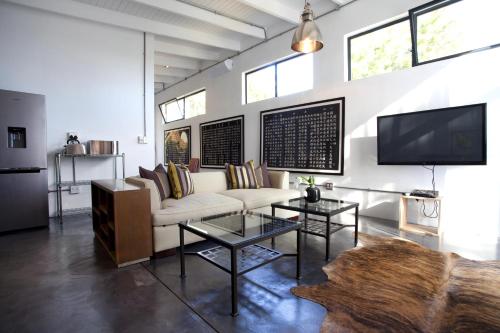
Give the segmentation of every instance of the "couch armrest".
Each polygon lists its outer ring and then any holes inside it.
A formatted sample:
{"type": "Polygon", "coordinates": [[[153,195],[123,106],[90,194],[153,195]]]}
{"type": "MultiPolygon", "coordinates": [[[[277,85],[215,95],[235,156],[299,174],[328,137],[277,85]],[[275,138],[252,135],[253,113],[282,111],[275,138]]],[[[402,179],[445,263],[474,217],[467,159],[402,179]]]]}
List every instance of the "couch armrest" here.
{"type": "Polygon", "coordinates": [[[289,172],[285,171],[275,171],[269,170],[269,175],[272,188],[283,189],[289,189],[289,172]]]}
{"type": "Polygon", "coordinates": [[[150,190],[151,212],[161,209],[161,201],[159,191],[154,181],[147,179],[138,177],[130,177],[126,178],[126,182],[131,184],[143,188],[147,188],[150,190]]]}

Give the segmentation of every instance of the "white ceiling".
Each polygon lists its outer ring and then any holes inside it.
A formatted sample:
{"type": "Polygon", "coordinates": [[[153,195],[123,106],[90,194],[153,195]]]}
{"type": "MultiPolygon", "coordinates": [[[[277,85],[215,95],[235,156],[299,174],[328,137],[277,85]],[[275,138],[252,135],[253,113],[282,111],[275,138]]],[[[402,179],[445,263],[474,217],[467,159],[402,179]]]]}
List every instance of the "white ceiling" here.
{"type": "MultiPolygon", "coordinates": [[[[215,63],[238,53],[253,45],[272,37],[297,25],[304,5],[304,0],[42,0],[5,0],[13,3],[80,18],[155,34],[155,91],[159,91],[215,63]]],[[[309,0],[316,17],[354,0],[309,0]]]]}

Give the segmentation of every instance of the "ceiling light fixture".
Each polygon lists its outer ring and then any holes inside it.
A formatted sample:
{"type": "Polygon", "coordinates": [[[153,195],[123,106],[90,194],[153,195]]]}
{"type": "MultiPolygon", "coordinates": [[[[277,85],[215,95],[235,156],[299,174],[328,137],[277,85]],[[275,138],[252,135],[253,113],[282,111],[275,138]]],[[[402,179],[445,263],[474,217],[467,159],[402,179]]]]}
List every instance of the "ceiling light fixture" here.
{"type": "Polygon", "coordinates": [[[293,51],[304,53],[309,53],[316,52],[322,49],[324,45],[321,33],[319,29],[314,21],[314,16],[310,6],[309,2],[305,1],[304,11],[301,16],[302,21],[295,31],[292,42],[291,47],[293,51]]]}

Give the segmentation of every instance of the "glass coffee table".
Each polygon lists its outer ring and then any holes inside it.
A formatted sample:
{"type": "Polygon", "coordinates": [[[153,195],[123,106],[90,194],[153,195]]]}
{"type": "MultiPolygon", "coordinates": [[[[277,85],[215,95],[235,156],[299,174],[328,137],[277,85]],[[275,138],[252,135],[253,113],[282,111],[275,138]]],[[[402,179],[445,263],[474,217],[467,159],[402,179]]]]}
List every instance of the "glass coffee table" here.
{"type": "Polygon", "coordinates": [[[238,313],[238,302],[237,277],[271,262],[284,256],[296,256],[296,278],[301,279],[301,223],[248,211],[241,211],[232,213],[224,214],[189,220],[179,223],[180,243],[181,278],[185,278],[185,254],[195,254],[231,275],[232,310],[231,314],[235,317],[238,313]],[[285,254],[258,244],[263,241],[293,231],[297,231],[296,245],[297,249],[296,253],[285,254]],[[194,253],[185,253],[184,246],[184,234],[185,230],[217,244],[218,246],[194,253]]]}
{"type": "MultiPolygon", "coordinates": [[[[358,223],[359,203],[335,199],[322,199],[315,203],[309,203],[303,198],[297,198],[286,201],[271,204],[273,217],[276,209],[281,209],[293,211],[300,213],[304,213],[304,219],[302,228],[302,232],[326,238],[326,249],[325,260],[328,261],[330,257],[330,235],[346,227],[355,227],[354,245],[357,246],[358,236],[358,223]],[[331,222],[331,217],[352,209],[355,209],[355,224],[344,224],[331,222]],[[326,221],[308,217],[310,215],[325,217],[326,221]]],[[[273,245],[274,247],[274,238],[273,245]]]]}

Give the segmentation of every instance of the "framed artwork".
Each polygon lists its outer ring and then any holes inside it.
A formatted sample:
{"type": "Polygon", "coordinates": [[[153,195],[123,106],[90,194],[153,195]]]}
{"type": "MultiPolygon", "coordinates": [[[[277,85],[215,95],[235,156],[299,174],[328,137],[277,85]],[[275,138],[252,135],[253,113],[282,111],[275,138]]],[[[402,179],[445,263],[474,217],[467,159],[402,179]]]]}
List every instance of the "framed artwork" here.
{"type": "Polygon", "coordinates": [[[244,115],[233,117],[207,122],[200,124],[200,150],[201,158],[200,163],[202,168],[224,168],[225,163],[230,163],[236,165],[241,165],[244,161],[244,115]]]}
{"type": "Polygon", "coordinates": [[[344,135],[345,97],[281,108],[261,112],[260,123],[260,163],[266,162],[269,170],[281,170],[302,173],[312,173],[338,175],[343,175],[344,163],[344,135]]]}
{"type": "Polygon", "coordinates": [[[166,130],[164,132],[164,164],[167,165],[169,160],[176,164],[183,164],[188,165],[191,158],[191,126],[184,127],[166,130]]]}

